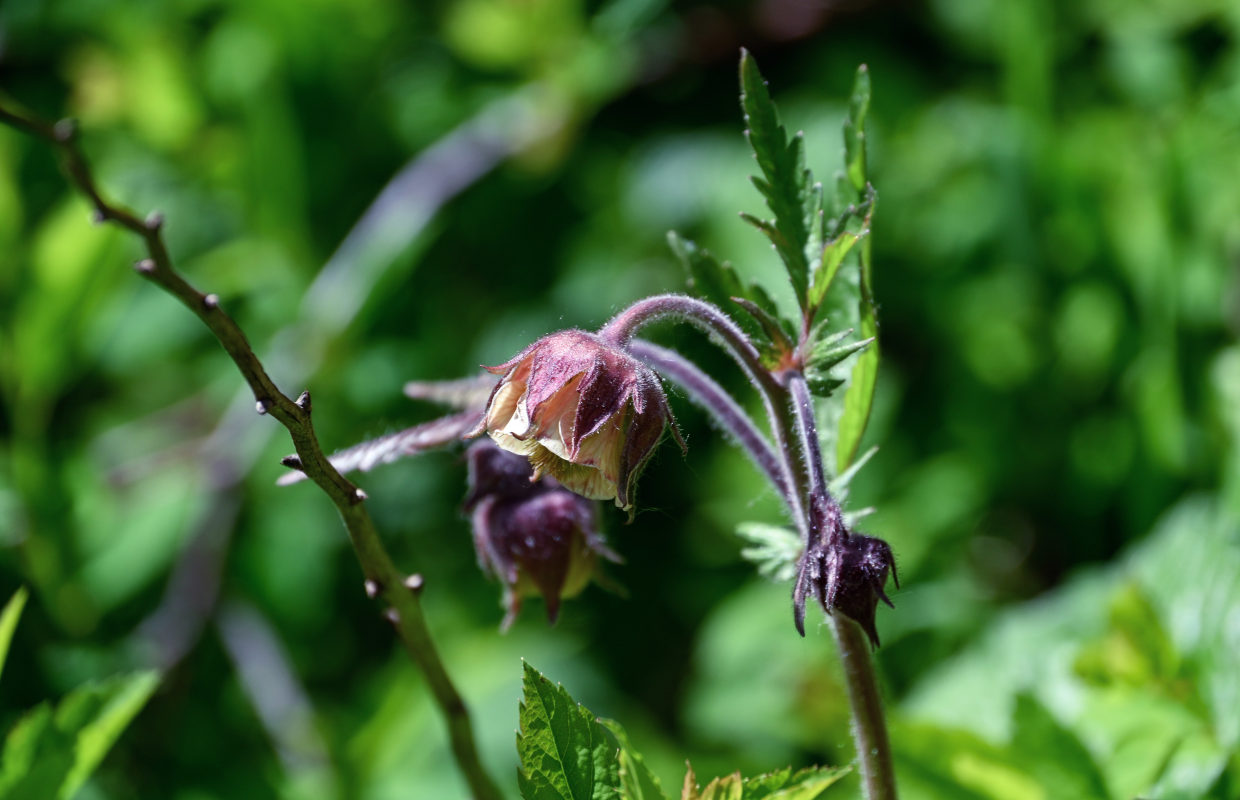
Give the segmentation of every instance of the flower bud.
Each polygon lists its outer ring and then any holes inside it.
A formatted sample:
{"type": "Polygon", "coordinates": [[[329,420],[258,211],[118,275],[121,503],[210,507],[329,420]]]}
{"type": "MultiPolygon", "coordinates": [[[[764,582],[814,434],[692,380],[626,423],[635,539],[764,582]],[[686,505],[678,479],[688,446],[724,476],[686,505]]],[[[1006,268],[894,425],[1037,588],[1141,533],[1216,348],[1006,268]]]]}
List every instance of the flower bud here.
{"type": "Polygon", "coordinates": [[[867,634],[874,648],[880,644],[875,624],[876,608],[880,599],[889,606],[893,606],[884,589],[889,569],[895,585],[899,587],[894,559],[889,545],[882,539],[844,532],[842,537],[825,537],[808,547],[801,558],[798,577],[794,592],[794,615],[798,631],[804,636],[804,608],[807,595],[818,599],[824,611],[829,614],[838,611],[857,622],[867,634]]]}
{"type": "Polygon", "coordinates": [[[590,499],[614,499],[618,507],[631,511],[635,479],[653,451],[668,423],[683,450],[684,444],[672,418],[659,379],[652,370],[622,350],[585,331],[567,330],[541,338],[505,364],[485,369],[503,376],[491,394],[483,421],[469,436],[487,432],[502,449],[528,457],[536,478],[548,474],[570,490],[590,499]]]}
{"type": "Polygon", "coordinates": [[[504,583],[504,603],[508,611],[501,627],[505,631],[517,617],[523,597],[540,594],[546,603],[549,622],[556,621],[561,598],[576,596],[595,574],[598,555],[618,562],[597,531],[594,503],[561,487],[552,478],[531,482],[531,467],[525,459],[501,450],[489,441],[481,441],[467,451],[470,489],[463,508],[471,514],[475,547],[481,568],[504,583]]]}

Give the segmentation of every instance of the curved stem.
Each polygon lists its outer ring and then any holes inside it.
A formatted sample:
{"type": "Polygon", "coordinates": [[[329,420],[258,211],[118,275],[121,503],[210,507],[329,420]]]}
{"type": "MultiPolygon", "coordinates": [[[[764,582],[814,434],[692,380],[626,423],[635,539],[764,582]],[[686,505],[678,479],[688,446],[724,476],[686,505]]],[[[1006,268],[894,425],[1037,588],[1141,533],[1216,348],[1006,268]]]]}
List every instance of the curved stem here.
{"type": "Polygon", "coordinates": [[[689,395],[690,399],[710,413],[723,433],[731,437],[754,462],[791,506],[788,496],[791,490],[786,482],[781,463],[767,441],[758,430],[750,418],[728,392],[690,361],[676,352],[642,340],[632,340],[629,345],[629,352],[679,386],[689,395]]]}
{"type": "MultiPolygon", "coordinates": [[[[787,392],[761,363],[760,355],[741,329],[717,307],[707,302],[683,295],[666,294],[643,298],[612,318],[597,334],[604,340],[619,347],[628,348],[633,337],[641,327],[661,319],[674,318],[690,323],[703,330],[737,362],[761,397],[771,425],[776,451],[787,454],[795,450],[793,425],[786,412],[787,392]]],[[[786,457],[782,462],[783,485],[790,490],[781,492],[804,540],[808,535],[798,472],[786,457]]]]}
{"type": "Polygon", "coordinates": [[[411,658],[422,669],[437,705],[446,719],[453,753],[475,800],[501,800],[502,795],[480,763],[466,706],[450,679],[432,639],[420,603],[421,577],[403,575],[388,555],[364,503],[366,495],[332,466],[318,443],[311,417],[310,394],[305,392],[294,401],[274,384],[237,323],[221,308],[218,296],[199,292],[176,271],[162,235],[163,219],[156,213],[142,220],[131,210],[103,199],[89,166],[77,146],[75,126],[67,120],[53,125],[0,108],[0,121],[55,145],[71,184],[90,199],[98,222],[110,221],[142,237],[149,256],[135,265],[136,272],[173,296],[204,322],[226,351],[255,395],[258,413],[272,415],[288,431],[297,453],[301,470],[327,494],[342,518],[370,591],[390,604],[388,615],[411,658]]]}
{"type": "Polygon", "coordinates": [[[674,294],[662,294],[648,297],[638,301],[615,316],[597,332],[600,337],[614,345],[627,348],[632,338],[641,327],[661,319],[672,317],[691,323],[721,340],[727,350],[736,358],[752,379],[772,382],[768,371],[761,365],[760,356],[741,329],[717,307],[710,303],[684,295],[674,294]]]}

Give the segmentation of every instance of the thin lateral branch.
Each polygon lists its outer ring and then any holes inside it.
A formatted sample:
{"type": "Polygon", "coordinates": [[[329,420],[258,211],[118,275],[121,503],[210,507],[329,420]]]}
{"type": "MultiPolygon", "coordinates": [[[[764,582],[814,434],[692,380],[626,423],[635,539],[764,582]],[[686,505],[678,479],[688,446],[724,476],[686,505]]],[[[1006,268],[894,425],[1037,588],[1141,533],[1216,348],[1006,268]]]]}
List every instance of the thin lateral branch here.
{"type": "Polygon", "coordinates": [[[128,208],[108,201],[99,190],[88,164],[78,147],[76,125],[67,119],[53,125],[0,107],[0,121],[54,145],[70,183],[88,198],[94,208],[96,222],[110,221],[142,237],[149,257],[136,263],[135,271],[176,298],[204,322],[230,356],[254,394],[258,413],[268,413],[286,428],[294,444],[301,470],[326,493],[341,515],[368,585],[378,586],[378,593],[391,607],[388,613],[408,654],[422,670],[447,723],[453,754],[476,800],[501,800],[502,795],[480,763],[467,709],[447,673],[432,640],[417,594],[405,587],[406,576],[398,570],[385,549],[363,502],[367,495],[334,468],[319,445],[311,420],[311,406],[307,392],[296,401],[279,390],[266,372],[239,326],[220,306],[218,295],[201,293],[176,272],[162,235],[163,218],[156,213],[143,220],[128,208]]]}

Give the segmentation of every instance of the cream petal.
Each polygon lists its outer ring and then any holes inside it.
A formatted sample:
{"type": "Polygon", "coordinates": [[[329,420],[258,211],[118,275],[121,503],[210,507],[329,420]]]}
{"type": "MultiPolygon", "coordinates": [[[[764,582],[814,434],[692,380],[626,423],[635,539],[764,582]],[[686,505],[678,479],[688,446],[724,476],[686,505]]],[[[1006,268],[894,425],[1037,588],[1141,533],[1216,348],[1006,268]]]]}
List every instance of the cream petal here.
{"type": "Polygon", "coordinates": [[[528,395],[523,393],[517,401],[512,414],[507,423],[500,427],[501,431],[520,439],[529,438],[532,426],[528,411],[527,400],[528,395]]]}
{"type": "Polygon", "coordinates": [[[503,381],[495,390],[488,407],[486,415],[486,426],[488,430],[506,429],[521,406],[521,401],[525,393],[526,385],[522,382],[503,381]]]}
{"type": "Polygon", "coordinates": [[[500,448],[519,455],[529,457],[541,447],[534,439],[521,439],[502,431],[491,431],[489,435],[500,448]]]}
{"type": "Polygon", "coordinates": [[[549,474],[566,488],[587,498],[601,500],[616,498],[616,482],[607,478],[601,471],[592,466],[573,463],[558,456],[540,444],[529,456],[531,462],[537,475],[549,474]]]}
{"type": "Polygon", "coordinates": [[[571,445],[573,434],[573,427],[580,399],[579,386],[582,376],[578,375],[571,379],[558,391],[541,405],[538,410],[538,442],[560,458],[573,461],[571,445]]]}
{"type": "Polygon", "coordinates": [[[584,439],[580,444],[575,461],[579,464],[592,466],[602,472],[613,485],[619,478],[621,456],[626,440],[623,417],[608,422],[600,430],[584,439]]]}

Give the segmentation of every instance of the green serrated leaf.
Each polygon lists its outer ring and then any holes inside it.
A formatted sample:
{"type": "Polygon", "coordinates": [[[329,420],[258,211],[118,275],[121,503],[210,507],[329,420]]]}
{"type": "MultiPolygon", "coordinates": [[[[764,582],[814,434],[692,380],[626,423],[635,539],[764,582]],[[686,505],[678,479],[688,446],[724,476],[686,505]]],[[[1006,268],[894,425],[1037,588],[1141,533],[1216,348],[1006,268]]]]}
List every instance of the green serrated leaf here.
{"type": "Polygon", "coordinates": [[[744,788],[743,800],[818,800],[828,789],[851,771],[851,767],[809,767],[793,773],[790,767],[767,775],[746,779],[744,788]]]}
{"type": "Polygon", "coordinates": [[[743,283],[730,266],[720,262],[707,250],[698,246],[694,241],[684,238],[674,231],[669,231],[667,235],[668,244],[673,253],[686,269],[689,279],[690,287],[695,294],[723,308],[728,299],[734,296],[745,296],[746,292],[743,283]]]}
{"type": "Polygon", "coordinates": [[[788,319],[781,316],[777,306],[773,299],[762,286],[752,282],[748,288],[748,296],[750,300],[772,318],[779,320],[788,338],[792,339],[796,337],[799,325],[788,319]]]}
{"type": "Polygon", "coordinates": [[[846,382],[843,379],[835,378],[828,375],[816,374],[807,374],[806,379],[807,385],[811,393],[815,396],[821,398],[825,398],[829,397],[846,382]]]}
{"type": "Polygon", "coordinates": [[[11,641],[28,596],[28,590],[24,587],[20,587],[14,594],[0,613],[0,674],[2,674],[11,641]]]}
{"type": "Polygon", "coordinates": [[[698,796],[699,800],[743,800],[744,783],[740,773],[736,772],[729,775],[716,778],[711,781],[699,791],[698,796]]]}
{"type": "Polygon", "coordinates": [[[856,232],[845,231],[828,243],[825,247],[819,268],[813,275],[809,293],[809,307],[814,310],[821,304],[840,267],[855,245],[869,234],[868,227],[856,232]]]}
{"type": "MultiPolygon", "coordinates": [[[[871,241],[867,237],[861,244],[858,309],[860,314],[858,329],[862,338],[876,340],[858,358],[853,368],[849,386],[844,395],[844,407],[839,424],[836,445],[837,473],[845,471],[855,457],[870,416],[876,384],[880,350],[877,340],[878,332],[877,311],[873,298],[871,241]]],[[[869,214],[872,215],[878,198],[871,193],[869,214]]]]}
{"type": "Polygon", "coordinates": [[[851,767],[811,767],[794,772],[790,766],[774,772],[743,779],[739,772],[715,779],[700,789],[696,787],[696,778],[690,766],[686,779],[682,800],[817,800],[828,788],[850,772],[851,767]]]}
{"type": "Polygon", "coordinates": [[[742,557],[756,565],[760,574],[769,579],[780,582],[790,580],[795,576],[797,562],[801,555],[802,545],[799,534],[785,527],[754,522],[746,522],[737,526],[737,535],[749,542],[750,546],[743,548],[741,552],[742,557]]]}
{"type": "Polygon", "coordinates": [[[779,319],[754,302],[740,297],[733,297],[732,300],[743,308],[747,313],[759,326],[767,338],[774,346],[774,350],[779,353],[787,353],[793,350],[794,344],[779,319]]]}
{"type": "Polygon", "coordinates": [[[745,800],[765,800],[773,794],[787,786],[792,777],[792,767],[786,767],[769,773],[748,778],[744,781],[745,787],[745,800]]]}
{"type": "Polygon", "coordinates": [[[0,795],[8,800],[69,800],[94,771],[124,729],[145,704],[158,684],[158,673],[148,671],[115,677],[81,686],[65,696],[53,712],[49,703],[42,704],[22,718],[6,738],[0,776],[0,795]]]}
{"type": "Polygon", "coordinates": [[[517,743],[520,765],[517,779],[523,800],[621,800],[619,743],[610,731],[600,723],[588,709],[576,703],[564,688],[553,684],[526,662],[523,681],[524,690],[517,743]]]}
{"type": "Polygon", "coordinates": [[[817,272],[822,259],[823,241],[823,198],[821,186],[815,183],[812,174],[805,166],[803,137],[799,134],[789,138],[782,124],[763,78],[752,56],[743,50],[740,65],[741,103],[747,127],[747,137],[763,175],[753,178],[753,182],[763,196],[775,218],[772,223],[747,217],[771,239],[786,268],[799,304],[803,311],[808,307],[809,278],[817,272]]]}
{"type": "Polygon", "coordinates": [[[691,764],[686,760],[686,774],[682,786],[681,800],[699,800],[698,787],[695,774],[691,764]]]}
{"type": "Polygon", "coordinates": [[[824,373],[840,363],[855,353],[866,349],[876,340],[872,337],[867,339],[837,343],[832,346],[816,347],[812,349],[806,364],[806,372],[815,371],[824,373]]]}
{"type": "Polygon", "coordinates": [[[775,304],[767,293],[755,284],[746,285],[729,263],[719,261],[709,252],[673,231],[668,233],[669,246],[688,272],[690,287],[694,294],[716,305],[738,324],[749,337],[767,365],[773,367],[794,347],[789,333],[795,326],[779,317],[775,304]],[[736,313],[733,309],[737,303],[746,313],[736,313]]]}
{"type": "Polygon", "coordinates": [[[620,772],[621,790],[624,800],[668,800],[659,780],[645,763],[643,757],[635,750],[622,726],[615,721],[601,718],[597,721],[610,731],[619,743],[620,749],[620,772]]]}
{"type": "Polygon", "coordinates": [[[849,102],[849,113],[844,128],[845,150],[845,167],[847,176],[854,190],[859,194],[864,190],[868,179],[867,170],[864,123],[867,116],[871,98],[871,85],[868,67],[862,63],[857,69],[849,102]]]}

